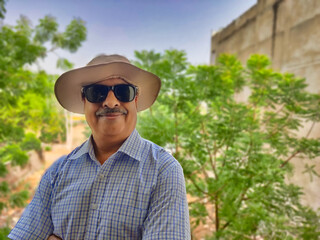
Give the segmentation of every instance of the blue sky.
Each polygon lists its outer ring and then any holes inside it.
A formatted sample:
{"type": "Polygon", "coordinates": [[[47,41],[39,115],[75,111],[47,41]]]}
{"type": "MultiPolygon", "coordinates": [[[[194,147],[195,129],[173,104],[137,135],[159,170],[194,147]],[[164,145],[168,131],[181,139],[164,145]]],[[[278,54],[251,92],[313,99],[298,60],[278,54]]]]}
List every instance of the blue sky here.
{"type": "MultiPolygon", "coordinates": [[[[210,37],[213,31],[217,31],[226,26],[255,4],[257,0],[85,0],[8,0],[6,7],[7,11],[4,22],[8,24],[14,24],[21,14],[27,16],[35,26],[39,19],[48,14],[56,17],[62,31],[69,22],[75,17],[79,17],[85,21],[88,32],[87,40],[77,52],[72,54],[61,51],[57,52],[61,57],[66,57],[75,64],[75,67],[81,67],[98,54],[103,53],[111,54],[116,53],[125,55],[130,59],[134,59],[134,50],[153,50],[160,52],[172,48],[186,51],[188,59],[192,64],[208,64],[210,56],[210,37]]],[[[56,72],[55,65],[56,55],[50,54],[42,65],[50,73],[56,72]]]]}

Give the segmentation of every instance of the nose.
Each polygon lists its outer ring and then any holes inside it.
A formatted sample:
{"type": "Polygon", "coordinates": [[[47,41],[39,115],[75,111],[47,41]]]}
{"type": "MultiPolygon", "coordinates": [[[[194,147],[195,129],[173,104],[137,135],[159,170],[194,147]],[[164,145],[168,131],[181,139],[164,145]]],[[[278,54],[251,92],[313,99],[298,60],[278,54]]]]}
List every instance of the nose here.
{"type": "Polygon", "coordinates": [[[103,102],[103,107],[114,108],[119,106],[120,104],[119,100],[115,97],[114,93],[111,89],[108,93],[108,94],[106,98],[103,102]]]}

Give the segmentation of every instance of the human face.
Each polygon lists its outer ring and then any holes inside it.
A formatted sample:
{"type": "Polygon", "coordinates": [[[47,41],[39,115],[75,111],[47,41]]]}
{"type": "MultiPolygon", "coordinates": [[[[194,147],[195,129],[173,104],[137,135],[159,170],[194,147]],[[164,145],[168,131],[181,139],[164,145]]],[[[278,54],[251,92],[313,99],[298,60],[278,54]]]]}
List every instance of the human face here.
{"type": "MultiPolygon", "coordinates": [[[[134,129],[136,125],[137,117],[137,95],[134,100],[130,102],[121,102],[115,97],[114,92],[110,90],[106,98],[103,102],[99,103],[93,103],[89,102],[85,97],[84,100],[84,110],[86,119],[92,131],[93,137],[97,142],[98,138],[102,140],[112,136],[112,140],[119,140],[123,141],[131,134],[134,129]],[[111,111],[104,111],[109,109],[111,111]]],[[[124,80],[117,78],[110,79],[97,83],[100,85],[112,86],[120,84],[127,84],[124,80]]]]}

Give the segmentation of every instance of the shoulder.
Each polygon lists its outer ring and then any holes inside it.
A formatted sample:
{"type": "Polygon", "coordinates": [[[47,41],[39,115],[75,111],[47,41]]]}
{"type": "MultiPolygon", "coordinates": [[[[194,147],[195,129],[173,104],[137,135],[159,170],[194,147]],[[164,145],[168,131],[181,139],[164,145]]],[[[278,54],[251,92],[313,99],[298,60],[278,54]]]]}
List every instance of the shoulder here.
{"type": "Polygon", "coordinates": [[[158,171],[158,175],[165,176],[173,172],[173,171],[177,171],[183,173],[182,168],[179,162],[175,159],[173,155],[162,147],[148,140],[144,139],[143,140],[145,144],[147,150],[148,149],[149,149],[149,153],[151,156],[151,161],[155,161],[158,171]]]}
{"type": "Polygon", "coordinates": [[[78,147],[75,149],[67,155],[64,155],[60,157],[48,168],[47,172],[54,173],[59,171],[68,160],[70,156],[73,156],[77,151],[79,147],[78,147]]]}
{"type": "Polygon", "coordinates": [[[72,157],[78,152],[82,145],[80,146],[76,148],[67,155],[64,155],[58,158],[46,171],[43,177],[43,179],[45,179],[51,182],[53,184],[57,176],[63,169],[70,159],[70,157],[72,157]]]}

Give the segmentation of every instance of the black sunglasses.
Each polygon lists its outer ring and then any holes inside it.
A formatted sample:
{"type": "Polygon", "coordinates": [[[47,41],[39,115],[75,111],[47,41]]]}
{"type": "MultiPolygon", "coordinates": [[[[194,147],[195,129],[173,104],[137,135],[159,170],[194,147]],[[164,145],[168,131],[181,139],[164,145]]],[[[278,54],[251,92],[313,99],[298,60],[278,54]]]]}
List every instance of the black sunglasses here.
{"type": "Polygon", "coordinates": [[[113,91],[115,96],[119,101],[124,102],[129,102],[133,101],[137,93],[137,87],[127,84],[122,84],[111,86],[102,85],[96,84],[92,84],[94,85],[89,85],[82,88],[82,92],[83,96],[85,96],[88,101],[92,103],[99,103],[103,102],[106,98],[110,90],[112,90],[113,91]]]}

